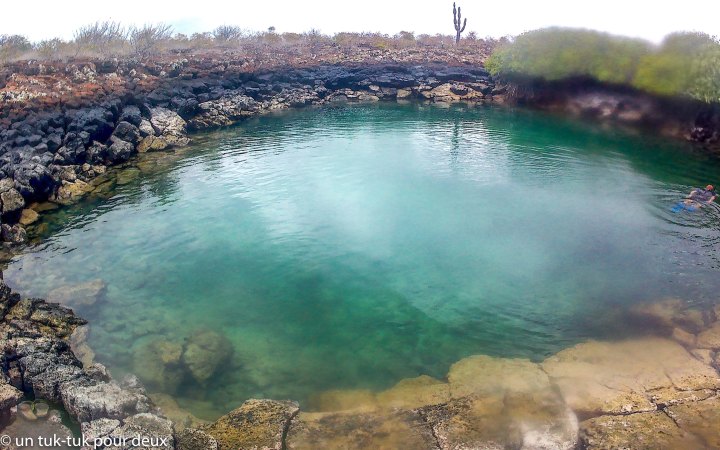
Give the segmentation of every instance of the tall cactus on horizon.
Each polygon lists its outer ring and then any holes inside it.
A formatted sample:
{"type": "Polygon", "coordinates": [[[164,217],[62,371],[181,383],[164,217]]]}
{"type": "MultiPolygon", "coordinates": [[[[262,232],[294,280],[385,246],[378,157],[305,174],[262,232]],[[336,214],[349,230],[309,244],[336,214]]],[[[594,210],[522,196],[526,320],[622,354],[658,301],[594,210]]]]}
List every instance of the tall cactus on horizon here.
{"type": "Polygon", "coordinates": [[[467,23],[467,19],[465,18],[463,23],[461,13],[461,8],[456,6],[454,1],[453,5],[454,27],[456,31],[456,37],[455,42],[457,46],[459,43],[461,34],[465,29],[467,23]],[[460,25],[462,21],[462,28],[460,25]]]}

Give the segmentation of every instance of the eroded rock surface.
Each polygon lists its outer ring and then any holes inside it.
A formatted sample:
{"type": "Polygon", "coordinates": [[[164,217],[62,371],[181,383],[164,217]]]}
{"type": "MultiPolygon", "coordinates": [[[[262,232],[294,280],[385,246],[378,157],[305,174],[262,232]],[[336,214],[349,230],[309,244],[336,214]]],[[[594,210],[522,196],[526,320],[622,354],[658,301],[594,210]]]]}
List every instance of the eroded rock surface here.
{"type": "Polygon", "coordinates": [[[606,342],[590,341],[562,351],[543,362],[542,367],[558,387],[568,405],[582,417],[590,417],[606,414],[622,414],[655,410],[660,405],[684,399],[688,396],[706,396],[720,388],[720,377],[714,369],[695,358],[677,342],[668,339],[652,337],[618,342],[606,342]]]}
{"type": "Polygon", "coordinates": [[[374,449],[383,450],[403,449],[432,450],[438,449],[432,430],[419,413],[405,410],[395,412],[345,413],[326,414],[320,413],[302,413],[291,423],[287,436],[287,448],[291,450],[306,450],[340,448],[350,450],[374,449]]]}
{"type": "Polygon", "coordinates": [[[298,403],[287,401],[261,400],[248,400],[239,408],[222,417],[212,424],[200,429],[216,441],[219,449],[236,449],[249,448],[263,450],[279,450],[283,448],[284,437],[294,416],[299,412],[298,403]]]}
{"type": "Polygon", "coordinates": [[[648,413],[624,415],[601,416],[583,422],[580,441],[583,448],[590,450],[613,450],[622,449],[653,450],[702,449],[706,448],[698,437],[679,428],[668,415],[661,411],[653,411],[648,413]]]}

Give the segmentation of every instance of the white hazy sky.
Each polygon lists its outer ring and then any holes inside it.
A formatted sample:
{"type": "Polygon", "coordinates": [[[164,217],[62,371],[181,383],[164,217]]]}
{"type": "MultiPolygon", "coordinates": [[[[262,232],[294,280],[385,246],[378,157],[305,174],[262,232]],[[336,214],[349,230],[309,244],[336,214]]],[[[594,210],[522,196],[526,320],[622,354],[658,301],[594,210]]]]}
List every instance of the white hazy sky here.
{"type": "MultiPolygon", "coordinates": [[[[190,33],[211,30],[220,25],[238,25],[249,30],[264,30],[274,25],[278,32],[300,32],[315,28],[330,34],[340,31],[377,31],[392,34],[402,30],[433,34],[440,32],[452,34],[452,0],[364,0],[349,2],[322,0],[234,0],[124,0],[120,2],[106,2],[95,0],[32,0],[20,1],[0,0],[0,34],[23,34],[34,40],[56,37],[71,38],[74,30],[80,26],[100,20],[110,19],[130,25],[163,22],[173,25],[176,32],[190,33]]],[[[713,35],[720,35],[720,0],[648,1],[624,0],[505,0],[489,2],[485,0],[458,0],[468,23],[466,31],[476,31],[479,36],[501,36],[553,25],[591,28],[618,34],[641,37],[658,42],[667,33],[680,30],[703,31],[713,35]]]]}

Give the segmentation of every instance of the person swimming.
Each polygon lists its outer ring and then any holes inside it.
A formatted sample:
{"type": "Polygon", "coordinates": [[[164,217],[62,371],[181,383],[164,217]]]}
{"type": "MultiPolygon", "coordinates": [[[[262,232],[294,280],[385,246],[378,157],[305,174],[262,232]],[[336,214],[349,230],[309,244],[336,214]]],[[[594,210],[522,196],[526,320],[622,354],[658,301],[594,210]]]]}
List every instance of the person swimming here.
{"type": "Polygon", "coordinates": [[[692,211],[701,208],[706,204],[712,203],[717,198],[717,194],[713,185],[707,185],[704,189],[700,188],[693,189],[686,198],[673,209],[673,211],[681,209],[685,209],[692,211]]]}

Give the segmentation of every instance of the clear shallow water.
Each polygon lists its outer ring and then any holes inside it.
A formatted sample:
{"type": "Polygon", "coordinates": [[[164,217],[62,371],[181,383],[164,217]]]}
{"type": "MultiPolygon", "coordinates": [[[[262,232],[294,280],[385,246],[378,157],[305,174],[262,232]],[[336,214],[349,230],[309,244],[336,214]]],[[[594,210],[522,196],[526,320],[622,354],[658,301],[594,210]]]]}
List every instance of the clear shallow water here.
{"type": "Polygon", "coordinates": [[[647,135],[606,130],[538,113],[493,108],[449,109],[412,105],[332,106],[258,118],[230,130],[198,136],[195,145],[173,161],[142,172],[125,171],[109,197],[47,214],[45,239],[9,265],[4,278],[24,294],[44,296],[56,286],[101,278],[107,285],[106,297],[94,305],[75,308],[92,323],[90,342],[99,360],[118,374],[144,365],[142,348],[155,339],[182,342],[199,329],[218,331],[232,343],[233,354],[205,384],[188,377],[176,388],[154,384],[151,390],[166,390],[199,417],[214,418],[251,397],[292,398],[308,404],[313,396],[327,389],[387,388],[402,378],[426,374],[442,377],[456,360],[478,353],[538,360],[586,338],[612,338],[641,332],[623,320],[625,310],[634,303],[676,296],[698,304],[716,300],[720,212],[713,206],[696,213],[673,214],[668,209],[693,186],[720,181],[720,162],[647,135]]]}

